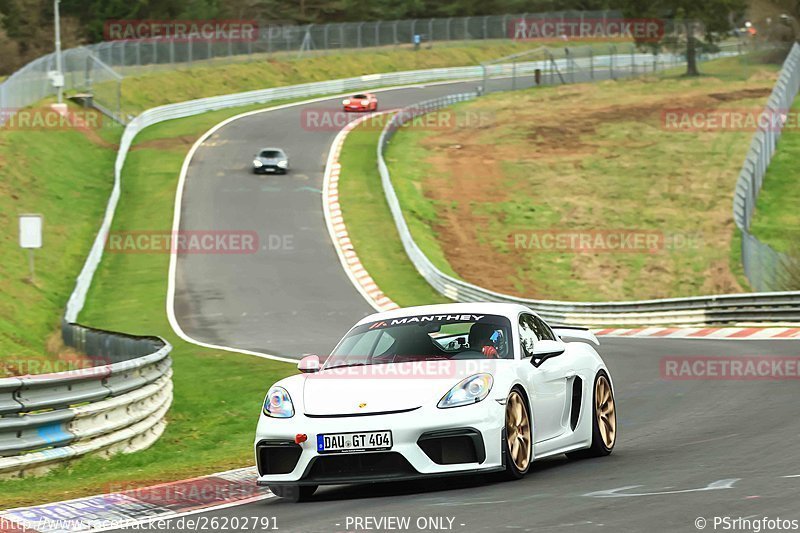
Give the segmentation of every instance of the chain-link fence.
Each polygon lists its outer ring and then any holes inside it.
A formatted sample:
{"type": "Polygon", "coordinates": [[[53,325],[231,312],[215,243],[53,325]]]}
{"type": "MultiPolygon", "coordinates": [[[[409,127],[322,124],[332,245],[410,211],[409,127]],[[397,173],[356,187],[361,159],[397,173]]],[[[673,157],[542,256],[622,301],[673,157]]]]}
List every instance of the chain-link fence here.
{"type": "MultiPolygon", "coordinates": [[[[483,75],[482,92],[490,92],[519,89],[541,85],[587,82],[645,75],[671,68],[676,68],[686,64],[686,57],[681,53],[645,53],[633,44],[567,46],[559,48],[543,47],[482,63],[483,75]]],[[[753,51],[752,47],[739,42],[717,46],[714,52],[697,53],[697,62],[716,58],[742,55],[753,51]]]]}
{"type": "Polygon", "coordinates": [[[601,28],[604,22],[623,19],[619,11],[560,11],[546,13],[400,20],[300,25],[270,25],[259,27],[254,39],[217,39],[201,40],[189,38],[178,40],[160,39],[122,40],[97,43],[88,47],[99,59],[124,74],[167,66],[252,60],[256,56],[283,54],[291,56],[319,53],[354,51],[364,48],[429,46],[435,42],[515,39],[528,38],[530,34],[520,35],[517,30],[521,21],[547,21],[554,40],[561,37],[558,24],[580,24],[586,21],[597,21],[601,28]]]}
{"type": "MultiPolygon", "coordinates": [[[[567,11],[472,17],[460,17],[301,25],[270,25],[259,27],[253,39],[227,38],[193,39],[190,35],[183,39],[153,39],[108,41],[63,51],[63,72],[65,76],[65,91],[95,93],[95,101],[116,118],[119,114],[119,76],[133,75],[154,70],[260,60],[277,57],[290,59],[315,54],[354,52],[366,48],[381,47],[414,48],[431,46],[435,43],[466,41],[553,39],[582,40],[585,35],[576,35],[568,28],[579,28],[584,24],[596,31],[604,32],[615,26],[620,33],[599,38],[594,32],[592,38],[602,41],[632,41],[631,37],[618,22],[624,20],[620,11],[567,11]]],[[[30,63],[9,77],[0,87],[0,116],[54,95],[51,76],[55,69],[55,56],[51,53],[30,63]]],[[[661,35],[681,31],[681,25],[668,21],[654,21],[661,35]]]]}
{"type": "Polygon", "coordinates": [[[738,179],[734,199],[733,208],[734,220],[742,235],[742,261],[745,274],[753,288],[760,291],[773,290],[796,290],[800,284],[800,260],[776,251],[750,233],[750,229],[758,198],[768,166],[775,152],[777,144],[782,132],[783,122],[774,120],[775,117],[787,115],[800,89],[800,45],[794,44],[784,63],[780,76],[762,113],[763,120],[759,120],[760,127],[753,137],[748,153],[738,179]]]}
{"type": "MultiPolygon", "coordinates": [[[[65,50],[62,54],[62,71],[64,75],[64,89],[71,92],[95,94],[99,107],[116,117],[120,114],[120,93],[122,76],[98,59],[87,46],[65,50]]],[[[13,74],[0,85],[0,125],[18,110],[55,95],[52,78],[56,68],[55,54],[49,54],[32,62],[13,74]]]]}

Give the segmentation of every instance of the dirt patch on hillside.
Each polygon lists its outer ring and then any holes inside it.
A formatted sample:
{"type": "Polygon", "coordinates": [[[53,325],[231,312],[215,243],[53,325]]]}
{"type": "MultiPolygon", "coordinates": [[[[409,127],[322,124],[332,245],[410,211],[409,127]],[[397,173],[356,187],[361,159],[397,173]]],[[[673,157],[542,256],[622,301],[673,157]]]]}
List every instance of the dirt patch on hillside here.
{"type": "MultiPolygon", "coordinates": [[[[433,228],[450,265],[466,280],[498,291],[526,297],[555,297],[541,291],[532,279],[520,280],[520,271],[529,268],[531,261],[552,260],[545,255],[532,259],[530,251],[509,246],[506,252],[498,255],[497,240],[510,240],[510,235],[491,234],[490,226],[512,230],[516,220],[506,220],[502,212],[491,219],[485,206],[511,199],[530,197],[532,215],[543,198],[534,190],[522,189],[508,167],[514,164],[555,164],[570,169],[547,183],[546,190],[565,220],[605,226],[608,222],[596,219],[597,206],[582,204],[558,205],[560,196],[591,189],[592,183],[585,181],[586,157],[600,157],[605,161],[626,160],[618,170],[623,173],[631,153],[660,144],[657,136],[675,134],[664,131],[663,112],[669,109],[712,109],[728,103],[767,97],[772,89],[765,81],[763,87],[739,87],[721,92],[719,87],[688,87],[679,93],[659,94],[655,83],[651,94],[646,87],[627,103],[603,94],[594,86],[564,88],[568,94],[560,99],[551,98],[543,105],[530,96],[515,109],[493,110],[494,122],[488,127],[446,131],[427,136],[423,142],[430,154],[427,160],[434,169],[423,185],[423,194],[440,205],[439,221],[433,228]],[[616,135],[613,125],[636,123],[651,133],[649,140],[616,135]]],[[[572,275],[598,290],[597,295],[614,294],[620,297],[625,280],[632,272],[612,254],[582,254],[572,258],[572,275]]],[[[664,184],[655,176],[651,197],[640,200],[659,203],[659,195],[731,195],[735,174],[730,178],[731,190],[707,190],[702,183],[682,183],[679,166],[663,170],[664,184]]],[[[636,274],[643,283],[652,283],[652,297],[671,296],[671,288],[659,282],[682,268],[674,258],[664,255],[646,259],[636,274]]],[[[704,212],[700,230],[707,234],[708,242],[727,252],[731,238],[729,204],[704,212]]],[[[724,258],[711,263],[702,274],[705,292],[735,292],[741,290],[724,258]]],[[[666,202],[663,216],[680,220],[680,204],[673,209],[666,202]]],[[[715,132],[709,132],[702,139],[713,144],[715,132]]]]}

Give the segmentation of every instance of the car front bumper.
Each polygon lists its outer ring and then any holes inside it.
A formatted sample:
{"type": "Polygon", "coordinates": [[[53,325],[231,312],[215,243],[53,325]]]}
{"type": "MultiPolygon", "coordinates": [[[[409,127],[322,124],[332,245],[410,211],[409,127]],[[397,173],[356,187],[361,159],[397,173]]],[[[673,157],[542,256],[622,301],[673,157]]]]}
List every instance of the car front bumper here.
{"type": "Polygon", "coordinates": [[[253,167],[254,173],[265,174],[274,174],[285,173],[287,169],[272,165],[266,165],[259,167],[253,167]]]}
{"type": "Polygon", "coordinates": [[[255,443],[255,453],[259,474],[258,485],[316,485],[379,482],[499,471],[504,468],[502,439],[505,408],[495,400],[488,398],[478,404],[448,409],[425,407],[402,413],[331,417],[308,417],[300,412],[290,419],[278,419],[260,416],[255,443]],[[393,443],[390,450],[327,454],[318,452],[316,446],[317,434],[378,431],[391,430],[393,443]],[[306,434],[308,440],[300,444],[294,443],[297,434],[306,434]]]}

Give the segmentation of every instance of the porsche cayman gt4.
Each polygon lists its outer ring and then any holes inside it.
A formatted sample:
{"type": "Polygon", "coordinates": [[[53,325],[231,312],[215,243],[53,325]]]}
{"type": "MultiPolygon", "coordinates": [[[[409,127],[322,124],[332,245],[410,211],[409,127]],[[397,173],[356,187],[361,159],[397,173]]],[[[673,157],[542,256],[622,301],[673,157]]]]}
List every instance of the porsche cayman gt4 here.
{"type": "Polygon", "coordinates": [[[260,485],[267,485],[277,495],[300,500],[314,493],[318,485],[380,482],[462,474],[498,472],[510,478],[524,477],[534,460],[563,453],[573,458],[609,455],[615,446],[617,425],[613,383],[610,372],[592,345],[599,342],[586,328],[551,326],[529,308],[516,304],[460,303],[400,309],[368,316],[351,328],[323,364],[318,356],[305,356],[298,365],[300,373],[279,381],[268,390],[257,427],[255,450],[260,485]]]}

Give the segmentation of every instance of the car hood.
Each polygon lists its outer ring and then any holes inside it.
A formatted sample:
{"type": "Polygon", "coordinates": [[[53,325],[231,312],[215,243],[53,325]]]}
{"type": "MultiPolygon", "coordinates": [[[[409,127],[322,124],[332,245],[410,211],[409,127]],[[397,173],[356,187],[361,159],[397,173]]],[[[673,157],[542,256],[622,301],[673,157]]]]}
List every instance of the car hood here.
{"type": "Polygon", "coordinates": [[[259,156],[255,158],[258,160],[263,164],[276,164],[280,161],[284,161],[287,159],[285,158],[268,158],[259,156]]]}
{"type": "Polygon", "coordinates": [[[304,410],[306,414],[323,416],[369,414],[416,409],[424,405],[434,405],[457,383],[475,372],[470,373],[469,365],[464,365],[459,362],[444,361],[438,369],[424,368],[421,364],[408,363],[387,364],[325,370],[315,374],[308,374],[303,387],[304,410]]]}

